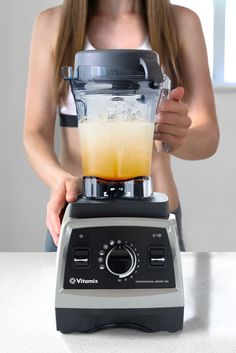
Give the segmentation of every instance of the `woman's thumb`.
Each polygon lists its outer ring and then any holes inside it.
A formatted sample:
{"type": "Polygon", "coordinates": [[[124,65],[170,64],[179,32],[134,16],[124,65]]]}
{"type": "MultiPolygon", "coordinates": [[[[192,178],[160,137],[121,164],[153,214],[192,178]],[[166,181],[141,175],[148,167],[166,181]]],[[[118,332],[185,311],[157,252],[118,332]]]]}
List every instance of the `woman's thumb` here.
{"type": "Polygon", "coordinates": [[[170,92],[170,96],[169,98],[170,100],[181,101],[183,99],[184,93],[184,88],[182,87],[178,87],[174,89],[170,92]]]}
{"type": "Polygon", "coordinates": [[[76,177],[74,180],[68,180],[66,183],[66,201],[69,202],[73,202],[77,200],[79,192],[79,183],[76,177]]]}

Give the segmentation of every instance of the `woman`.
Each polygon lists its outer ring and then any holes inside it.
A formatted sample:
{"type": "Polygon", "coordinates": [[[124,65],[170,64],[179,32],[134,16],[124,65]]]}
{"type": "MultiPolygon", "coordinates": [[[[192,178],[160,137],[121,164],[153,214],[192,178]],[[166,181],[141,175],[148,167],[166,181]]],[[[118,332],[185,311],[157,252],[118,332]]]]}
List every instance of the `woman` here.
{"type": "Polygon", "coordinates": [[[75,115],[75,109],[71,96],[60,75],[60,67],[64,65],[73,66],[74,55],[79,50],[95,48],[100,49],[135,48],[152,49],[158,52],[165,72],[172,78],[173,89],[168,99],[159,106],[155,128],[154,139],[166,142],[169,147],[169,153],[157,153],[154,149],[151,173],[154,191],[165,192],[169,198],[170,210],[176,214],[180,236],[180,247],[184,251],[184,245],[181,237],[180,206],[178,194],[171,170],[170,160],[172,156],[188,160],[195,160],[207,158],[216,152],[219,138],[219,132],[216,117],[213,93],[209,72],[205,44],[200,22],[196,14],[186,8],[171,5],[168,0],[96,0],[65,0],[62,6],[46,10],[37,17],[33,30],[26,101],[26,112],[24,132],[24,143],[30,162],[40,177],[51,189],[51,196],[47,206],[46,224],[51,235],[47,240],[47,250],[56,251],[60,229],[60,214],[66,202],[75,201],[81,189],[82,172],[77,130],[70,127],[62,127],[62,153],[59,161],[53,147],[57,106],[63,114],[75,115]]]}

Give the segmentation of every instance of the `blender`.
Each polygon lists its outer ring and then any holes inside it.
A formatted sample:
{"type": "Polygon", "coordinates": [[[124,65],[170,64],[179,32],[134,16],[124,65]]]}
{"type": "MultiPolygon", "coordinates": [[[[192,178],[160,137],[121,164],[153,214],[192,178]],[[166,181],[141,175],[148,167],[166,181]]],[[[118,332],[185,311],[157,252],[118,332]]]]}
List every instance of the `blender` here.
{"type": "Polygon", "coordinates": [[[116,326],[128,326],[152,332],[163,330],[173,332],[183,327],[184,300],[180,252],[178,244],[175,216],[169,212],[168,198],[165,194],[153,192],[150,175],[155,117],[159,101],[168,95],[170,80],[164,75],[159,63],[158,54],[150,50],[94,50],[78,52],[75,57],[74,70],[70,67],[62,67],[63,78],[69,81],[76,105],[83,172],[83,184],[82,193],[77,201],[68,205],[63,218],[57,254],[57,269],[55,305],[57,330],[66,333],[75,331],[80,332],[91,332],[98,329],[116,326]]]}

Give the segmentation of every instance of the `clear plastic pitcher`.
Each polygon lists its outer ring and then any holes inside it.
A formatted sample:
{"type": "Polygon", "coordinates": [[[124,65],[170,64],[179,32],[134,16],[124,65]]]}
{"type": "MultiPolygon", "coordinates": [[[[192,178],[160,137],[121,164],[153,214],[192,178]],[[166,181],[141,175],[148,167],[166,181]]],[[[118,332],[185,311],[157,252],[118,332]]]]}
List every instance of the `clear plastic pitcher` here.
{"type": "Polygon", "coordinates": [[[78,126],[83,172],[83,176],[93,176],[107,180],[125,180],[150,175],[153,143],[154,126],[158,104],[162,95],[166,93],[167,78],[163,74],[158,62],[158,57],[155,52],[144,50],[106,50],[102,51],[84,51],[76,54],[74,76],[72,78],[72,70],[64,70],[64,77],[70,80],[72,92],[75,98],[78,120],[78,126]]]}

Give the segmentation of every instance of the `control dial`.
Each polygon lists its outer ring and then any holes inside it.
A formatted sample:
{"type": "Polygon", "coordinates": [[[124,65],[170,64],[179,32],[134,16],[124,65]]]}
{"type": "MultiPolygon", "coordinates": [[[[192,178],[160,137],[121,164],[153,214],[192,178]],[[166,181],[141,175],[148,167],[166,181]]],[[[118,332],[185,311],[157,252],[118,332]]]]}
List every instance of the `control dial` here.
{"type": "Polygon", "coordinates": [[[108,253],[106,257],[106,266],[110,273],[119,277],[119,278],[123,278],[129,276],[134,270],[136,266],[137,262],[136,254],[135,253],[133,249],[126,245],[120,245],[112,248],[108,253]]]}

